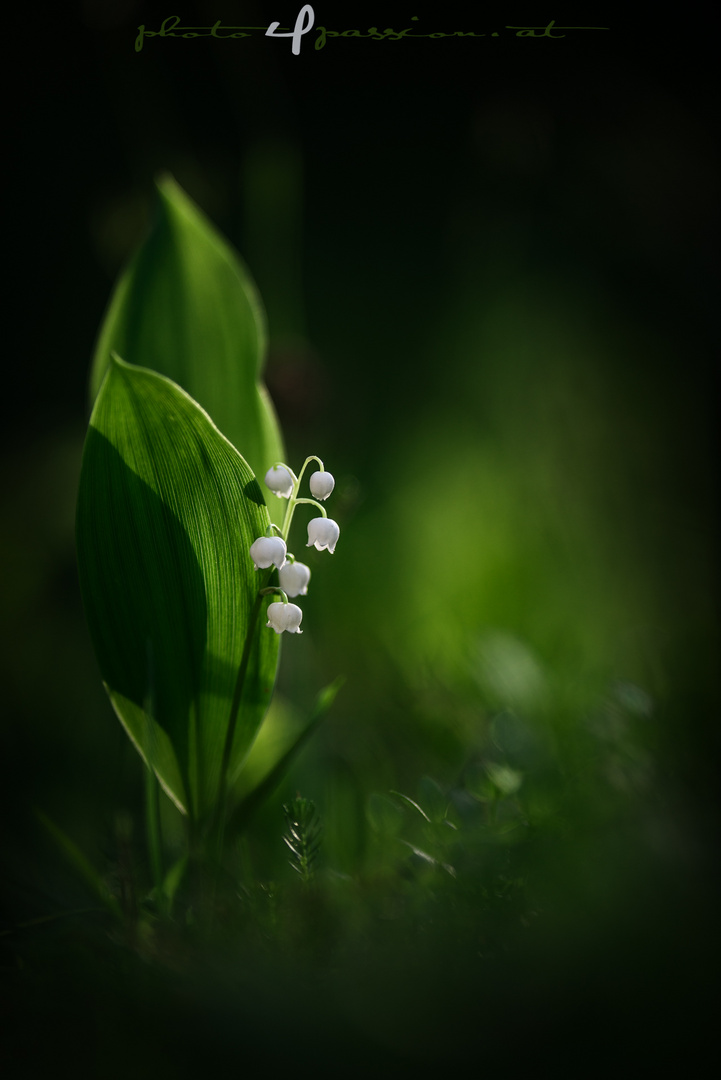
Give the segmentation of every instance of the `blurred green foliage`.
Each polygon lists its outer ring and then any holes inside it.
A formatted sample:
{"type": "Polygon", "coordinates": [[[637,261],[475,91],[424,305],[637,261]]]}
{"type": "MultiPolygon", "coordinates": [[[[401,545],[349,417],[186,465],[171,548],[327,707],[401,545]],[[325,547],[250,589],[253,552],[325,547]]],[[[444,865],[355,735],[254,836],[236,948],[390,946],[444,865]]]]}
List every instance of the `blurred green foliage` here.
{"type": "MultiPolygon", "coordinates": [[[[117,174],[114,128],[97,186],[84,186],[72,222],[88,238],[74,265],[85,266],[85,291],[48,263],[66,334],[45,386],[68,395],[30,449],[23,429],[3,457],[3,628],[5,849],[8,874],[6,973],[14,1010],[43,1016],[52,1046],[88,1066],[167,1076],[198,1060],[207,1068],[252,1060],[295,1065],[311,1030],[319,1069],[353,1061],[359,1069],[556,1068],[557,1075],[605,1075],[611,1068],[683,1061],[712,1026],[717,884],[718,640],[715,605],[713,206],[714,154],[699,66],[682,78],[671,45],[631,35],[597,54],[587,40],[542,58],[508,52],[488,67],[451,58],[420,68],[414,53],[379,56],[369,82],[368,42],[346,41],[288,67],[251,46],[236,66],[222,42],[197,52],[191,81],[186,53],[158,50],[140,70],[148,118],[135,116],[115,79],[101,94],[134,133],[123,174],[117,174]],[[343,673],[347,680],[326,720],[238,843],[215,936],[206,941],[190,919],[167,930],[154,923],[140,819],[143,795],[136,762],[105,702],[90,651],[73,571],[71,523],[84,425],[78,413],[93,334],[123,247],[133,247],[156,168],[168,168],[244,254],[269,308],[269,384],[293,459],[317,451],[337,478],[333,510],[343,532],[335,555],[308,553],[313,576],[301,636],[286,647],[265,738],[288,747],[304,725],[317,689],[343,673]],[[88,907],[88,895],[31,823],[30,805],[41,805],[122,896],[143,902],[147,941],[119,942],[95,914],[25,927],[32,919],[88,907]],[[288,863],[282,807],[298,794],[314,802],[324,829],[314,888],[306,891],[288,863]],[[92,1016],[98,1032],[93,1048],[76,1045],[77,1016],[92,1016]],[[252,88],[257,113],[239,116],[252,88]],[[167,118],[161,140],[150,118],[167,118]]],[[[191,880],[177,889],[176,912],[194,910],[191,880]]],[[[32,355],[51,355],[38,327],[27,333],[32,355]]],[[[178,822],[166,804],[162,826],[170,845],[178,822]]],[[[32,184],[38,234],[50,228],[32,184]]]]}

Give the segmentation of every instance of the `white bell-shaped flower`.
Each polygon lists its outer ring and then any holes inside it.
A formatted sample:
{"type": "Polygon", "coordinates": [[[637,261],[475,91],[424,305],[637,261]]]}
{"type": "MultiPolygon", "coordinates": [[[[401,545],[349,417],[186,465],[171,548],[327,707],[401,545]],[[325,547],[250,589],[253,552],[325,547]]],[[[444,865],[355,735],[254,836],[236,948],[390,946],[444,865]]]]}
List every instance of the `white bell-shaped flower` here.
{"type": "Polygon", "coordinates": [[[308,547],[314,546],[320,551],[327,549],[330,553],[334,552],[337,541],[339,537],[340,531],[338,524],[329,518],[319,517],[311,520],[308,524],[308,547]]]}
{"type": "Polygon", "coordinates": [[[274,494],[281,498],[289,498],[292,492],[293,486],[293,480],[288,470],[280,466],[273,465],[268,471],[265,476],[265,484],[274,494]]]}
{"type": "Polygon", "coordinates": [[[286,562],[279,572],[279,578],[280,588],[290,597],[294,597],[300,595],[307,595],[308,589],[308,584],[311,576],[311,572],[308,566],[299,562],[286,562]]]}
{"type": "Polygon", "coordinates": [[[297,605],[289,603],[275,602],[268,605],[268,621],[266,625],[279,634],[285,631],[292,633],[302,633],[300,628],[303,612],[297,605]]]}
{"type": "Polygon", "coordinates": [[[331,473],[323,471],[316,471],[311,476],[309,482],[310,491],[314,498],[322,501],[328,498],[335,486],[335,480],[331,473]]]}
{"type": "Polygon", "coordinates": [[[255,569],[264,569],[274,565],[280,570],[285,565],[287,549],[286,544],[280,537],[261,537],[255,540],[250,549],[250,555],[253,561],[255,569]]]}

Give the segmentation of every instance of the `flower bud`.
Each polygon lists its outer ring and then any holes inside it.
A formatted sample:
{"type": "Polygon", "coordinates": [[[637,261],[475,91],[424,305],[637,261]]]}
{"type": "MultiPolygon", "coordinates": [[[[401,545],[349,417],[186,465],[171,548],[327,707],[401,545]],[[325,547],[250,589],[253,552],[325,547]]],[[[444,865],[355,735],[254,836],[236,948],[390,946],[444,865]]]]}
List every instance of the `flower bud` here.
{"type": "Polygon", "coordinates": [[[308,547],[314,546],[320,551],[327,549],[330,553],[334,552],[337,541],[339,537],[340,531],[338,524],[334,521],[328,518],[319,517],[311,520],[308,524],[308,547]]]}
{"type": "Polygon", "coordinates": [[[293,597],[300,595],[307,595],[309,582],[311,574],[309,567],[299,562],[286,562],[279,572],[279,579],[280,587],[288,596],[293,597]]]}
{"type": "Polygon", "coordinates": [[[261,537],[255,540],[250,549],[250,555],[254,563],[255,570],[264,569],[274,565],[280,570],[285,564],[287,551],[286,544],[280,537],[261,537]]]}
{"type": "Polygon", "coordinates": [[[302,619],[303,612],[297,605],[283,602],[274,602],[269,605],[267,610],[268,620],[266,625],[279,634],[285,631],[292,633],[302,633],[299,627],[302,619]]]}
{"type": "Polygon", "coordinates": [[[267,472],[265,478],[265,484],[272,492],[280,498],[289,498],[292,492],[293,486],[293,480],[288,470],[281,466],[274,465],[267,472]]]}
{"type": "Polygon", "coordinates": [[[315,471],[311,476],[309,482],[310,491],[313,497],[322,501],[328,498],[334,489],[335,483],[334,477],[328,472],[315,471]]]}

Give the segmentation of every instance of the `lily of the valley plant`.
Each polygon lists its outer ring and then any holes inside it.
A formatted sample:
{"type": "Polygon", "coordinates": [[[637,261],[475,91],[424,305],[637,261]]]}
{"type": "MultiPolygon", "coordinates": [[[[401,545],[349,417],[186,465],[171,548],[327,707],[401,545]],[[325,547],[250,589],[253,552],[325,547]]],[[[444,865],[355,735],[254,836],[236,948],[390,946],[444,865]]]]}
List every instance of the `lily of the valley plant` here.
{"type": "Polygon", "coordinates": [[[332,474],[326,472],[320,458],[312,455],[306,459],[298,477],[288,466],[281,462],[274,464],[266,473],[265,484],[277,497],[289,499],[282,526],[270,525],[265,536],[257,538],[250,547],[250,555],[256,570],[277,567],[280,585],[261,588],[260,594],[280,594],[283,600],[269,604],[267,626],[279,633],[301,633],[302,610],[298,605],[289,603],[288,598],[307,594],[311,573],[309,567],[298,561],[287,551],[287,541],[295,509],[298,504],[308,504],[317,508],[322,515],[308,522],[308,541],[306,546],[333,553],[340,533],[338,524],[328,517],[324,507],[316,500],[326,500],[336,486],[332,474]],[[320,470],[312,473],[308,486],[315,499],[301,498],[298,494],[305,470],[313,460],[319,464],[320,470]]]}
{"type": "MultiPolygon", "coordinates": [[[[300,633],[302,609],[290,600],[307,594],[311,570],[288,552],[287,539],[297,505],[310,503],[318,515],[308,524],[308,545],[333,552],[340,532],[321,504],[333,490],[334,480],[317,457],[308,458],[298,477],[283,463],[283,437],[261,377],[266,341],[262,304],[244,263],[172,179],[162,178],[154,227],[120,279],[100,330],[90,381],[92,409],[84,450],[77,506],[77,548],[80,581],[90,634],[105,688],[116,714],[147,767],[150,847],[158,896],[163,888],[163,855],[155,791],[156,781],[188,823],[189,850],[211,841],[218,858],[223,848],[223,822],[243,806],[238,782],[267,712],[276,678],[281,632],[300,633]],[[320,466],[310,479],[310,498],[298,497],[302,477],[311,460],[320,466]],[[288,505],[264,499],[259,480],[265,474],[267,487],[288,505]]],[[[286,752],[271,770],[272,777],[286,769],[286,752]]],[[[334,696],[334,689],[324,697],[324,711],[334,696]]]]}

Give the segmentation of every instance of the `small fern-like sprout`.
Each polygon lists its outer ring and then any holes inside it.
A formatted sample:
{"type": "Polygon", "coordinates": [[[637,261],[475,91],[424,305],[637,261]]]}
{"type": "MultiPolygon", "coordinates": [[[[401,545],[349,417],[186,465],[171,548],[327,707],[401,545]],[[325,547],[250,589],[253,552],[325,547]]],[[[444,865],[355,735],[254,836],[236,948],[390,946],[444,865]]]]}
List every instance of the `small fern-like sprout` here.
{"type": "Polygon", "coordinates": [[[283,838],[293,856],[289,861],[306,885],[312,880],[315,864],[322,840],[322,825],[313,802],[298,795],[290,804],[284,805],[283,809],[285,814],[288,832],[283,838]]]}

